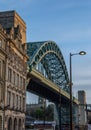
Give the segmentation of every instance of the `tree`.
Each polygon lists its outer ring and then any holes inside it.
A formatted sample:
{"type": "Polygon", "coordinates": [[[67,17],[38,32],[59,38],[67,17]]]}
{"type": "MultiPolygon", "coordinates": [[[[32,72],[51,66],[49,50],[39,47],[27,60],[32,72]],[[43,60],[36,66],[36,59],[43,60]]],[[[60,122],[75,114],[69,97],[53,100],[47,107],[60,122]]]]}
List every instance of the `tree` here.
{"type": "Polygon", "coordinates": [[[54,119],[54,109],[53,105],[48,105],[48,106],[45,111],[45,114],[46,120],[51,121],[55,120],[54,119]]]}
{"type": "Polygon", "coordinates": [[[44,115],[43,109],[39,108],[35,111],[36,118],[39,120],[39,119],[43,119],[43,115],[44,115]]]}

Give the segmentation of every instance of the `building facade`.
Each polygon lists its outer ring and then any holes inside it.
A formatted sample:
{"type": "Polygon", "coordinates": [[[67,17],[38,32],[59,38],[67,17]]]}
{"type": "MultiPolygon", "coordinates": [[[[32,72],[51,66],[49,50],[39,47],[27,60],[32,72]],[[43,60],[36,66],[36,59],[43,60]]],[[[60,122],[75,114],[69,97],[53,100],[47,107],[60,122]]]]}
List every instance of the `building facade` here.
{"type": "Polygon", "coordinates": [[[1,108],[2,103],[3,103],[4,96],[5,86],[4,88],[5,84],[5,78],[6,66],[6,62],[7,54],[5,50],[6,46],[6,41],[5,43],[6,36],[5,31],[0,24],[0,130],[2,130],[3,126],[3,112],[1,108]]]}
{"type": "Polygon", "coordinates": [[[25,117],[26,103],[25,105],[26,97],[26,84],[27,66],[27,62],[28,58],[26,54],[26,25],[25,23],[18,14],[14,11],[7,11],[5,12],[0,12],[0,130],[25,130],[25,117]]]}

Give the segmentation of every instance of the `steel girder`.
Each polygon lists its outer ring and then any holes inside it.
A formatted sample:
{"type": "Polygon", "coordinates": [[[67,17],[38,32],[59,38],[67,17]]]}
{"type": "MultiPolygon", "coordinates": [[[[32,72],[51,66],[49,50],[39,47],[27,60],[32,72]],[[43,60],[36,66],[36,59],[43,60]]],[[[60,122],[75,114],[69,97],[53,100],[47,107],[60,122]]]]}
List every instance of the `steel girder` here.
{"type": "Polygon", "coordinates": [[[49,79],[60,87],[64,90],[69,93],[69,86],[67,84],[69,83],[69,79],[67,70],[65,62],[62,54],[59,48],[55,42],[51,41],[45,41],[41,42],[31,42],[27,43],[27,53],[29,57],[28,66],[29,64],[29,69],[30,71],[33,67],[34,68],[36,69],[38,64],[41,63],[47,75],[48,80],[49,79]]]}

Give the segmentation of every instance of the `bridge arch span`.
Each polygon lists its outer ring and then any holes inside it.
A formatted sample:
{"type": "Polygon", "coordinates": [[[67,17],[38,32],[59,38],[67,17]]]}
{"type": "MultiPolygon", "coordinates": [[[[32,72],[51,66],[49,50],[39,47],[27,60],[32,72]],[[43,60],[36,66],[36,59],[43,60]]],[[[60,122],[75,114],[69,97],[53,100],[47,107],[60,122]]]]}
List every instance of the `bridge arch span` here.
{"type": "Polygon", "coordinates": [[[28,60],[29,68],[29,69],[34,68],[39,70],[38,64],[39,65],[41,63],[43,68],[45,71],[48,79],[49,79],[53,82],[59,86],[64,90],[67,92],[69,92],[69,88],[66,84],[70,81],[69,80],[68,74],[65,62],[61,51],[57,45],[54,41],[45,41],[41,42],[31,42],[27,43],[27,53],[29,57],[29,62],[28,60]]]}

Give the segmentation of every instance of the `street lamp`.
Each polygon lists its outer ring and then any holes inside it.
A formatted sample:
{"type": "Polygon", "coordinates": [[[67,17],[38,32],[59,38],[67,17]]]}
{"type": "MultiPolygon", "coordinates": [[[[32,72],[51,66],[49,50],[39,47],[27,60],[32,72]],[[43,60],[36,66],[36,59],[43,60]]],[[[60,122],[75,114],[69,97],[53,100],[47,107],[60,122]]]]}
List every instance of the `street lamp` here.
{"type": "Polygon", "coordinates": [[[61,130],[61,88],[59,86],[59,115],[60,113],[59,117],[60,121],[59,119],[59,129],[61,130]]]}
{"type": "Polygon", "coordinates": [[[72,115],[72,56],[77,55],[85,55],[87,53],[83,51],[78,52],[80,53],[72,53],[74,54],[70,53],[70,130],[73,130],[73,123],[72,120],[73,122],[72,115]]]}

